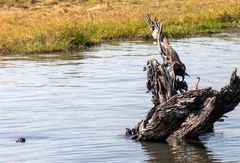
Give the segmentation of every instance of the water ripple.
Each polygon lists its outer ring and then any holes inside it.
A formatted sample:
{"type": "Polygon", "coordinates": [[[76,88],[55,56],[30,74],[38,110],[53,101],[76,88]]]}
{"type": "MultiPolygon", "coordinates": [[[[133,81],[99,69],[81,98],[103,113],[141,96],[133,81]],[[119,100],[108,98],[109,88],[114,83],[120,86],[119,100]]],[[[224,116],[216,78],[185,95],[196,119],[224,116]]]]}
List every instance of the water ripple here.
{"type": "MultiPolygon", "coordinates": [[[[238,119],[240,115],[239,105],[235,111],[228,114],[229,117],[224,122],[215,124],[215,133],[201,136],[202,142],[185,143],[180,145],[170,146],[166,144],[150,143],[138,143],[124,137],[123,133],[124,127],[133,127],[139,120],[143,119],[147,112],[152,106],[150,101],[151,95],[145,93],[146,76],[142,69],[148,59],[153,58],[161,59],[155,46],[150,42],[116,42],[111,44],[105,44],[79,53],[20,56],[6,56],[1,58],[0,65],[0,87],[1,97],[0,122],[1,126],[0,143],[0,162],[180,162],[235,162],[240,160],[240,136],[238,119]],[[26,137],[26,143],[19,144],[14,141],[19,137],[26,137]]],[[[230,74],[234,67],[239,67],[240,62],[239,47],[240,40],[238,35],[221,34],[214,37],[204,37],[173,40],[173,46],[179,53],[191,77],[187,79],[190,88],[194,87],[197,75],[201,77],[200,87],[206,87],[210,85],[218,89],[228,83],[230,74]]]]}

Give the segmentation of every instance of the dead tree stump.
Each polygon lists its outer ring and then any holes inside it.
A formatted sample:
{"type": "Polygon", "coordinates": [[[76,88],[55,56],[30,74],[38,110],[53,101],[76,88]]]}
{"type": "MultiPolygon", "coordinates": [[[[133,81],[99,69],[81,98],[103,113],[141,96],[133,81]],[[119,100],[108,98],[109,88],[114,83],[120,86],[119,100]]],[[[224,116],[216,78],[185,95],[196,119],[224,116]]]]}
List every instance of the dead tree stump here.
{"type": "Polygon", "coordinates": [[[240,79],[237,75],[237,68],[232,72],[229,85],[223,87],[220,91],[214,90],[211,87],[198,90],[197,85],[195,90],[188,90],[188,85],[184,80],[186,75],[188,76],[185,65],[181,61],[176,51],[171,46],[163,32],[163,25],[159,23],[157,19],[151,20],[150,16],[147,13],[146,19],[153,37],[153,38],[157,43],[163,63],[159,63],[156,59],[149,60],[144,68],[147,72],[147,91],[152,93],[152,101],[155,106],[150,110],[145,119],[141,121],[132,129],[126,128],[126,135],[132,135],[132,138],[138,140],[164,142],[171,136],[183,139],[190,139],[197,138],[200,134],[205,133],[213,128],[214,123],[220,119],[224,114],[233,110],[240,103],[240,79]]]}

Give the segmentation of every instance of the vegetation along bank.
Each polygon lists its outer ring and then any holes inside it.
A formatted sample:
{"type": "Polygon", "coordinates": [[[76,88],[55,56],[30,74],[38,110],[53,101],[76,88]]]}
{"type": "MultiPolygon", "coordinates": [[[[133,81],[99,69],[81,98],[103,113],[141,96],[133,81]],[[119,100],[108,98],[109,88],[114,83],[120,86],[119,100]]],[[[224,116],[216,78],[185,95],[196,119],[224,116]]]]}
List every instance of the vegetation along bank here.
{"type": "Polygon", "coordinates": [[[203,1],[195,0],[155,0],[151,1],[145,0],[53,0],[2,0],[0,3],[0,55],[22,53],[20,54],[41,53],[71,50],[85,48],[105,41],[111,40],[126,39],[130,40],[137,39],[150,39],[150,33],[144,18],[144,13],[148,12],[152,15],[157,17],[167,26],[164,30],[168,37],[176,38],[197,35],[217,33],[225,29],[239,28],[240,22],[240,0],[207,0],[203,1]]]}

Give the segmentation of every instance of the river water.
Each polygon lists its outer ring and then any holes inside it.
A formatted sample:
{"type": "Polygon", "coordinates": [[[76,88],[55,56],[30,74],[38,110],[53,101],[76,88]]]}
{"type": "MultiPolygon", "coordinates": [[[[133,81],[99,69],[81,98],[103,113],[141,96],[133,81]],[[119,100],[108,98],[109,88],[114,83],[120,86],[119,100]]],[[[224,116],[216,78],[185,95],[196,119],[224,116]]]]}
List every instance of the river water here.
{"type": "MultiPolygon", "coordinates": [[[[0,107],[0,162],[15,162],[19,163],[26,162],[120,162],[162,162],[166,163],[175,162],[240,162],[240,107],[228,114],[224,122],[216,122],[214,133],[201,135],[201,141],[188,143],[188,142],[173,146],[159,143],[136,142],[124,136],[124,127],[134,127],[137,122],[144,118],[152,105],[150,101],[151,95],[146,93],[146,74],[142,70],[148,59],[153,58],[161,60],[157,48],[150,42],[120,42],[101,45],[82,52],[74,52],[70,54],[52,54],[21,56],[1,56],[0,61],[0,107]],[[20,137],[26,137],[26,143],[16,143],[16,139],[20,137]]],[[[240,35],[223,33],[210,37],[187,38],[170,41],[185,64],[191,77],[186,79],[192,89],[197,81],[196,76],[201,76],[200,88],[211,86],[215,89],[219,89],[228,83],[232,70],[236,67],[240,70],[240,35]]]]}

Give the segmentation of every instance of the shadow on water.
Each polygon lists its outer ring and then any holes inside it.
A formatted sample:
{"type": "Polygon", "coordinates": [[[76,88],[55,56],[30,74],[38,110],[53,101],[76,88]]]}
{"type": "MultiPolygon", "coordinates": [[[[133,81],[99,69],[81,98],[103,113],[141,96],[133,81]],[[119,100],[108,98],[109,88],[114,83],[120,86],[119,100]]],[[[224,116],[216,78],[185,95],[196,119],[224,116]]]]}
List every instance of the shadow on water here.
{"type": "Polygon", "coordinates": [[[49,54],[37,54],[19,55],[7,55],[1,58],[1,60],[6,61],[49,61],[51,62],[61,60],[81,60],[89,58],[99,58],[96,56],[90,55],[86,55],[83,53],[79,53],[61,52],[63,53],[49,54]]]}
{"type": "Polygon", "coordinates": [[[179,142],[177,141],[173,141],[172,140],[170,144],[164,143],[157,143],[141,142],[142,147],[148,157],[147,163],[148,162],[153,162],[153,163],[157,162],[164,163],[193,162],[203,163],[214,162],[221,162],[221,160],[215,159],[213,155],[212,156],[212,151],[209,151],[201,141],[197,140],[192,140],[190,141],[179,142]]]}

